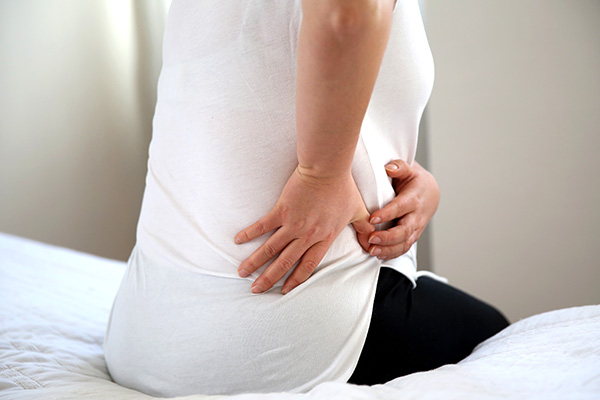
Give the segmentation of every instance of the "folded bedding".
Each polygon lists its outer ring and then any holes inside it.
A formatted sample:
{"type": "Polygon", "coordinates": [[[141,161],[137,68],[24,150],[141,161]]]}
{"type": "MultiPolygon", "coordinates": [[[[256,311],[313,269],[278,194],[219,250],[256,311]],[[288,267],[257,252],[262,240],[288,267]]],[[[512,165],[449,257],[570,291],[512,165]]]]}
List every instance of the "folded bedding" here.
{"type": "MultiPolygon", "coordinates": [[[[113,399],[148,400],[154,397],[122,387],[111,381],[103,357],[102,344],[111,305],[125,267],[123,262],[106,259],[5,234],[0,234],[0,399],[113,399]]],[[[225,399],[230,400],[273,399],[539,399],[600,399],[600,305],[592,305],[558,310],[537,315],[517,322],[478,346],[470,356],[456,365],[447,365],[434,370],[401,377],[385,384],[371,387],[332,382],[321,384],[306,394],[274,393],[268,394],[252,393],[230,396],[206,396],[201,394],[184,397],[189,400],[225,399]]]]}

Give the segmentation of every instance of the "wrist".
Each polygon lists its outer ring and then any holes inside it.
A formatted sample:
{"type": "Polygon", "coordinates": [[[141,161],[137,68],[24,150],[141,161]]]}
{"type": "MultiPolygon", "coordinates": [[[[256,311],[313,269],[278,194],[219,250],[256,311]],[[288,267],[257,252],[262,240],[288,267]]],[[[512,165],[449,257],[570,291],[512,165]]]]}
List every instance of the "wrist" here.
{"type": "Polygon", "coordinates": [[[351,176],[350,168],[344,169],[321,168],[313,166],[308,166],[299,164],[295,171],[303,181],[316,184],[326,184],[338,182],[351,176]]]}

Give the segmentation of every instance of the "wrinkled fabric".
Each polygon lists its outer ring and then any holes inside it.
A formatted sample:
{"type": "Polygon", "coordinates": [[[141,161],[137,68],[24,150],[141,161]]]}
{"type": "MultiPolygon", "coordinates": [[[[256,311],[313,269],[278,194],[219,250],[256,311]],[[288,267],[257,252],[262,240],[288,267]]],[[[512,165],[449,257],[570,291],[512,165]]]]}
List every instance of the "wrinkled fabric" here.
{"type": "MultiPolygon", "coordinates": [[[[42,399],[83,400],[149,400],[157,398],[118,385],[110,380],[102,354],[103,335],[110,308],[125,268],[124,263],[97,257],[0,233],[0,399],[21,400],[42,399]]],[[[456,365],[447,365],[432,371],[414,374],[372,387],[333,382],[320,384],[307,393],[242,394],[233,396],[207,396],[200,394],[184,398],[188,400],[291,400],[372,399],[389,400],[456,399],[475,400],[498,399],[563,400],[593,400],[600,396],[600,305],[559,310],[537,315],[517,322],[478,346],[470,356],[456,365]]]]}
{"type": "MultiPolygon", "coordinates": [[[[150,394],[172,396],[197,393],[218,394],[283,391],[304,392],[325,381],[345,382],[354,370],[368,330],[379,266],[388,265],[414,280],[416,273],[416,247],[394,261],[382,262],[363,252],[350,225],[344,229],[310,279],[285,297],[280,294],[284,279],[267,293],[253,296],[249,287],[266,265],[247,278],[238,277],[237,266],[268,238],[269,234],[240,246],[233,243],[234,234],[264,216],[274,206],[285,183],[297,165],[295,107],[296,53],[302,15],[300,1],[175,0],[170,7],[164,39],[163,59],[143,203],[137,231],[137,242],[113,309],[105,347],[109,371],[118,383],[150,394]]],[[[395,158],[412,163],[415,155],[419,122],[433,85],[433,63],[416,0],[408,0],[396,5],[391,35],[362,128],[351,172],[369,210],[379,209],[393,199],[395,194],[383,166],[395,158]]]]}

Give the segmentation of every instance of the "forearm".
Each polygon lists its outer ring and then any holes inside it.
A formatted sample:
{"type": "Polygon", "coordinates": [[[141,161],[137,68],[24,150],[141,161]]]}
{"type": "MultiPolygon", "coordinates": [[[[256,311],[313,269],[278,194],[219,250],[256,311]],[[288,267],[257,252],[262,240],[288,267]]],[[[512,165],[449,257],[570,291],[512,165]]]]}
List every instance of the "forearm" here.
{"type": "Polygon", "coordinates": [[[394,0],[303,0],[303,20],[299,38],[296,92],[297,149],[300,173],[322,177],[338,176],[350,170],[361,126],[379,70],[390,32],[394,0]]]}

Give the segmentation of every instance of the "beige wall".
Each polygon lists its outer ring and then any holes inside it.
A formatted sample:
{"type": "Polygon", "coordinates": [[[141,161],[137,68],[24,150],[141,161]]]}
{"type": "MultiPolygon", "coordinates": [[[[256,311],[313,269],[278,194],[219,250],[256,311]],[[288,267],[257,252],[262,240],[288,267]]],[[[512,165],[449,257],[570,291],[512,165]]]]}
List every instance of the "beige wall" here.
{"type": "MultiPolygon", "coordinates": [[[[426,0],[426,24],[436,63],[436,82],[428,113],[429,161],[442,189],[442,203],[431,229],[434,268],[454,284],[499,306],[514,320],[534,313],[568,306],[600,302],[600,157],[596,154],[600,149],[600,2],[548,0],[426,0]]],[[[159,50],[164,18],[164,2],[140,0],[0,0],[0,230],[113,258],[126,259],[135,239],[135,227],[140,205],[160,60],[159,50]]]]}
{"type": "Polygon", "coordinates": [[[160,66],[160,45],[166,8],[164,1],[97,0],[93,1],[67,0],[0,0],[0,231],[7,232],[114,258],[126,259],[135,241],[135,229],[144,183],[147,148],[151,133],[151,120],[154,108],[156,79],[160,66]]]}
{"type": "Polygon", "coordinates": [[[430,159],[433,173],[439,181],[442,193],[441,205],[432,227],[434,270],[449,278],[452,283],[497,305],[513,320],[552,309],[600,302],[600,124],[600,1],[528,0],[427,0],[425,13],[428,35],[436,63],[436,81],[428,112],[430,159]]]}

